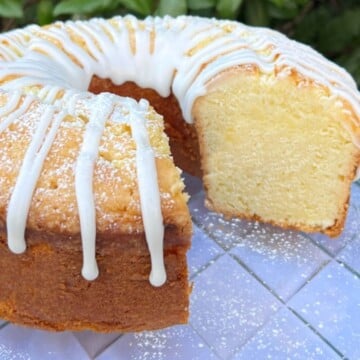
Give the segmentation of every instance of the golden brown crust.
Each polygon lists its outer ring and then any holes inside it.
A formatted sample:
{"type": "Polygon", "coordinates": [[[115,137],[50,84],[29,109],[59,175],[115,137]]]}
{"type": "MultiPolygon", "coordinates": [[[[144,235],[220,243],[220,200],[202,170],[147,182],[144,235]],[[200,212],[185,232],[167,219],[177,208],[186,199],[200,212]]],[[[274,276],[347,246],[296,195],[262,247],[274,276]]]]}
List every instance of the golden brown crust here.
{"type": "Polygon", "coordinates": [[[80,276],[82,256],[80,240],[75,238],[63,238],[55,236],[51,239],[37,233],[27,234],[28,248],[24,255],[14,255],[8,250],[3,232],[0,233],[0,271],[2,275],[0,298],[0,318],[25,325],[59,331],[88,329],[105,332],[114,331],[136,331],[156,329],[180,323],[186,323],[188,318],[188,299],[190,291],[186,263],[186,251],[189,245],[189,238],[177,236],[172,228],[166,231],[166,243],[176,244],[165,249],[165,261],[168,279],[164,286],[158,288],[151,286],[148,279],[150,268],[150,262],[144,236],[140,235],[110,238],[106,237],[98,242],[97,255],[100,271],[100,277],[91,283],[80,276]]]}
{"type": "Polygon", "coordinates": [[[312,233],[319,232],[326,234],[330,237],[334,238],[340,235],[344,228],[349,205],[348,202],[338,211],[340,215],[338,219],[335,219],[334,225],[325,229],[320,226],[314,226],[314,227],[299,223],[299,224],[280,223],[270,220],[266,220],[257,215],[249,215],[249,214],[228,212],[221,208],[214,206],[212,202],[207,198],[205,202],[207,208],[215,212],[223,214],[225,217],[230,218],[237,217],[241,219],[252,221],[257,221],[279,227],[283,229],[301,231],[308,233],[312,233]]]}

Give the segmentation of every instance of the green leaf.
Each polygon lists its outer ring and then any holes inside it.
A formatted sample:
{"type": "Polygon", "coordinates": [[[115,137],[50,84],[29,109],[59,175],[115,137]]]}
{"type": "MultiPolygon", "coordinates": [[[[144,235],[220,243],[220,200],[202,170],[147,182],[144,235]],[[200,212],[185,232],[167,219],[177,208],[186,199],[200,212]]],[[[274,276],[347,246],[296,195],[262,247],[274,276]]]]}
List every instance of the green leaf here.
{"type": "Polygon", "coordinates": [[[158,7],[155,13],[156,15],[161,16],[167,15],[176,16],[184,14],[186,14],[187,10],[186,0],[160,0],[158,6],[158,7]]]}
{"type": "Polygon", "coordinates": [[[153,4],[153,0],[118,0],[118,3],[124,6],[128,9],[137,13],[144,16],[149,15],[152,13],[153,4]]]}
{"type": "Polygon", "coordinates": [[[269,15],[266,1],[264,0],[247,0],[245,4],[245,19],[246,23],[251,25],[258,26],[268,26],[269,22],[269,15]]]}
{"type": "Polygon", "coordinates": [[[296,0],[296,3],[301,6],[304,6],[310,2],[312,0],[296,0]]]}
{"type": "Polygon", "coordinates": [[[237,18],[238,14],[243,3],[243,0],[218,0],[218,2],[216,8],[217,13],[220,18],[224,18],[233,19],[237,18]]]}
{"type": "Polygon", "coordinates": [[[0,0],[0,16],[7,18],[19,18],[23,17],[24,13],[23,14],[22,1],[20,0],[0,0]]]}
{"type": "Polygon", "coordinates": [[[268,0],[269,3],[279,8],[287,8],[292,7],[303,6],[307,4],[311,0],[268,0]]]}
{"type": "Polygon", "coordinates": [[[312,45],[316,47],[318,46],[318,37],[319,31],[332,19],[332,15],[328,8],[324,6],[320,6],[305,16],[301,22],[295,27],[294,38],[299,41],[312,45]]]}
{"type": "Polygon", "coordinates": [[[268,7],[269,11],[269,15],[273,18],[278,19],[291,19],[295,17],[299,13],[300,9],[295,2],[291,1],[283,1],[283,5],[280,7],[274,5],[270,3],[268,7]]]}
{"type": "Polygon", "coordinates": [[[187,3],[189,9],[192,10],[208,9],[209,8],[215,7],[216,3],[216,0],[188,0],[187,3]]]}
{"type": "Polygon", "coordinates": [[[101,1],[97,0],[63,0],[55,6],[53,13],[54,16],[57,16],[67,14],[90,14],[94,12],[98,11],[102,9],[112,1],[110,0],[101,1]]]}
{"type": "Polygon", "coordinates": [[[269,2],[278,7],[283,7],[285,2],[287,1],[285,0],[268,0],[269,2]]]}
{"type": "Polygon", "coordinates": [[[203,17],[207,17],[210,18],[215,16],[215,8],[205,8],[207,9],[189,10],[189,14],[195,16],[203,17]]]}
{"type": "Polygon", "coordinates": [[[319,46],[322,52],[336,53],[341,51],[345,48],[352,45],[353,39],[358,36],[360,36],[360,7],[343,12],[341,15],[331,18],[323,27],[319,29],[319,46]]]}
{"type": "Polygon", "coordinates": [[[37,13],[36,18],[37,16],[37,22],[39,25],[43,25],[51,23],[53,20],[53,4],[51,0],[41,0],[37,5],[37,10],[36,8],[37,13]]]}

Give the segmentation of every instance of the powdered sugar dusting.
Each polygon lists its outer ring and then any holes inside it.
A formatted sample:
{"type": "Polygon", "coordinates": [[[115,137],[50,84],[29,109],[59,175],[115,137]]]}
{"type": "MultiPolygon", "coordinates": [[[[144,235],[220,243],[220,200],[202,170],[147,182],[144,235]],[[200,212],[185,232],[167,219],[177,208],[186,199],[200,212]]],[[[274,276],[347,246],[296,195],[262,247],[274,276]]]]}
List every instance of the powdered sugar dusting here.
{"type": "Polygon", "coordinates": [[[204,341],[190,326],[176,326],[163,330],[130,334],[124,336],[119,340],[115,344],[109,351],[105,351],[104,355],[100,356],[100,359],[105,359],[116,358],[120,352],[125,359],[142,360],[159,360],[172,359],[176,360],[189,359],[199,360],[204,359],[218,359],[218,357],[212,352],[204,341]]]}
{"type": "MultiPolygon", "coordinates": [[[[100,145],[99,156],[96,162],[94,177],[94,184],[97,212],[99,216],[103,215],[103,223],[98,223],[99,231],[123,228],[127,233],[135,229],[142,232],[141,215],[137,185],[135,161],[136,150],[129,125],[124,120],[130,109],[120,102],[117,106],[119,111],[113,111],[114,116],[107,121],[105,130],[100,145]],[[132,217],[127,216],[119,218],[125,212],[131,213],[132,217]]],[[[61,124],[50,152],[45,161],[43,170],[37,184],[29,214],[28,226],[35,228],[42,228],[46,225],[51,229],[59,229],[67,233],[76,233],[79,229],[77,209],[75,205],[74,177],[73,173],[79,151],[80,143],[89,115],[87,103],[94,95],[88,94],[83,97],[79,96],[75,102],[73,110],[75,116],[67,116],[61,124]],[[49,219],[43,218],[45,213],[49,219]]],[[[26,148],[32,138],[39,118],[49,105],[34,102],[25,115],[21,116],[0,135],[3,149],[0,155],[1,166],[0,173],[0,183],[3,190],[0,195],[0,209],[6,206],[26,148]]],[[[169,149],[166,136],[162,132],[163,125],[159,117],[152,113],[148,117],[146,125],[150,135],[150,141],[155,145],[155,156],[159,159],[169,158],[169,149]]],[[[172,208],[174,204],[173,197],[169,191],[164,191],[161,195],[164,208],[172,208]]]]}

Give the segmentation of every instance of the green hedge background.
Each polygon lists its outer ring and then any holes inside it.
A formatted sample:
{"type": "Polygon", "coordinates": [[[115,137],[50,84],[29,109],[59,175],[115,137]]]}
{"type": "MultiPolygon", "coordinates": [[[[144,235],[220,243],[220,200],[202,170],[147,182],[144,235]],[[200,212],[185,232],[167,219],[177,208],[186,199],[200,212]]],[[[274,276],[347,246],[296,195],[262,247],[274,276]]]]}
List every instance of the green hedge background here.
{"type": "Polygon", "coordinates": [[[149,15],[175,15],[186,14],[231,19],[235,19],[250,25],[271,27],[284,33],[290,37],[310,45],[348,70],[360,86],[360,0],[64,0],[60,1],[50,0],[0,0],[0,17],[2,32],[31,23],[46,24],[56,20],[77,19],[84,19],[95,16],[108,17],[130,13],[134,14],[140,18],[149,15]]]}

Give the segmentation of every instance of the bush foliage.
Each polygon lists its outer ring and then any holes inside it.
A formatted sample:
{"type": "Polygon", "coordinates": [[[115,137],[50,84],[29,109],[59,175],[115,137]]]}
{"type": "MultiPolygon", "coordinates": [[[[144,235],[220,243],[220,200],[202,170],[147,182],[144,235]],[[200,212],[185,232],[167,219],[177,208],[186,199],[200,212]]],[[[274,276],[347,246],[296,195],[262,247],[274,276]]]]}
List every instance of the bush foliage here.
{"type": "Polygon", "coordinates": [[[83,19],[95,16],[108,17],[130,13],[134,14],[139,17],[144,17],[148,15],[173,15],[188,14],[211,17],[234,19],[250,25],[272,27],[282,32],[290,37],[311,45],[326,56],[349,70],[360,85],[360,0],[63,0],[59,1],[51,0],[0,0],[0,6],[1,26],[3,31],[31,23],[36,23],[44,25],[55,20],[76,19],[83,19]]]}

